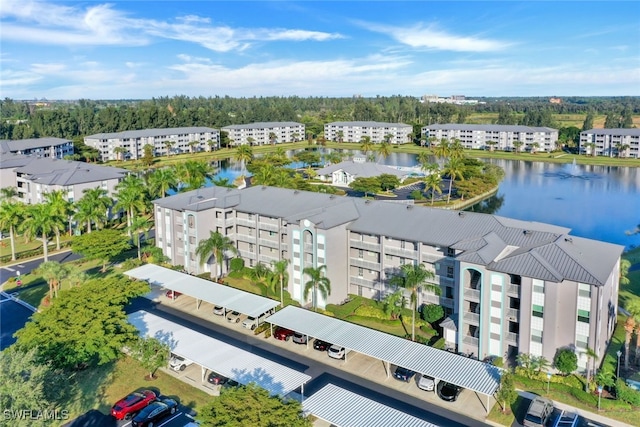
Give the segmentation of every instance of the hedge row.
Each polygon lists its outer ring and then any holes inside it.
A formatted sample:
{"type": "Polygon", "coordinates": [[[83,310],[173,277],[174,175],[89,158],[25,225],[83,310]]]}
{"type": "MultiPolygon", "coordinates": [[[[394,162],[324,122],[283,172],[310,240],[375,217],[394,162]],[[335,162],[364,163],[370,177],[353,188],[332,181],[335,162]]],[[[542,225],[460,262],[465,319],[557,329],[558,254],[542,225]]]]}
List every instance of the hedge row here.
{"type": "MultiPolygon", "coordinates": [[[[16,259],[18,260],[35,257],[43,255],[43,251],[42,247],[38,247],[40,248],[29,250],[23,251],[16,253],[16,259]]],[[[0,263],[7,263],[11,262],[11,255],[6,255],[0,256],[0,263]]],[[[71,246],[71,240],[67,240],[60,243],[61,248],[66,248],[71,246]]],[[[49,251],[50,253],[55,250],[50,248],[49,251]]],[[[51,246],[55,246],[55,244],[51,246]]]]}

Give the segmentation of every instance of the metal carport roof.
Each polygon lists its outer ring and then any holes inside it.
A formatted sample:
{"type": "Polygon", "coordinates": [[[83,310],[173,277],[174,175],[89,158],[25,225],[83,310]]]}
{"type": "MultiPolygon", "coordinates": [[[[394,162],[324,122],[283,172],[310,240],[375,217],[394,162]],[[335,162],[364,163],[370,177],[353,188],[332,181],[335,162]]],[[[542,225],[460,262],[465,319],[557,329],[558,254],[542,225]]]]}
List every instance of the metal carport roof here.
{"type": "Polygon", "coordinates": [[[277,301],[194,276],[170,269],[152,264],[146,264],[123,273],[128,276],[136,279],[148,281],[152,285],[160,286],[222,307],[255,317],[267,312],[281,304],[277,301]]]}
{"type": "Polygon", "coordinates": [[[317,417],[338,427],[438,427],[433,424],[349,391],[332,384],[328,384],[303,401],[302,405],[305,413],[310,413],[317,417]]]}
{"type": "Polygon", "coordinates": [[[143,310],[128,315],[129,322],[137,328],[142,336],[155,338],[169,345],[172,352],[191,360],[203,367],[237,381],[242,384],[254,383],[275,395],[285,395],[301,387],[310,380],[310,376],[285,366],[190,329],[143,310]]]}
{"type": "Polygon", "coordinates": [[[488,396],[493,395],[500,385],[501,370],[493,365],[425,345],[327,316],[294,306],[288,306],[267,318],[267,322],[314,337],[407,369],[436,378],[488,396]]]}

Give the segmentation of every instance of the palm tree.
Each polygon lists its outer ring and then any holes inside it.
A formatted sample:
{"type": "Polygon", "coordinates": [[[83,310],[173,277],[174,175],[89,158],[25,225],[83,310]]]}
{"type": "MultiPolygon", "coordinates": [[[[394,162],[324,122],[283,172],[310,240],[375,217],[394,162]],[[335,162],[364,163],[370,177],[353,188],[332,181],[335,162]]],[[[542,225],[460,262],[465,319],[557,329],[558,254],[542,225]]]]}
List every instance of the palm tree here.
{"type": "Polygon", "coordinates": [[[629,315],[626,320],[624,325],[625,335],[625,344],[624,348],[625,352],[625,370],[629,370],[629,358],[631,339],[637,323],[633,315],[629,315]]]}
{"type": "Polygon", "coordinates": [[[521,141],[514,141],[513,143],[514,149],[515,147],[516,154],[520,152],[520,147],[521,147],[525,144],[521,141]]]}
{"type": "Polygon", "coordinates": [[[57,261],[45,261],[37,267],[37,269],[33,271],[39,275],[48,283],[49,289],[49,298],[52,299],[57,296],[57,294],[61,281],[67,276],[68,272],[67,268],[64,265],[57,261]]]}
{"type": "Polygon", "coordinates": [[[60,250],[60,230],[65,228],[68,224],[68,231],[71,236],[71,216],[73,212],[72,207],[72,203],[65,198],[65,192],[61,190],[55,190],[44,194],[44,198],[47,204],[51,206],[53,215],[58,223],[55,229],[56,241],[56,250],[60,250]]]}
{"type": "Polygon", "coordinates": [[[458,139],[455,139],[449,146],[449,156],[452,158],[456,158],[458,159],[464,157],[464,147],[458,139]]]}
{"type": "Polygon", "coordinates": [[[280,285],[281,307],[285,306],[284,305],[284,282],[288,280],[288,262],[285,258],[281,260],[272,262],[273,274],[278,277],[280,285]]]}
{"type": "Polygon", "coordinates": [[[498,143],[495,141],[488,141],[487,140],[486,145],[489,146],[489,151],[493,152],[495,148],[495,147],[498,143]]]}
{"type": "Polygon", "coordinates": [[[225,252],[231,252],[236,255],[239,253],[232,240],[218,232],[214,232],[210,231],[210,235],[208,239],[201,239],[196,249],[196,254],[199,258],[200,264],[202,266],[209,261],[212,255],[219,264],[218,281],[222,276],[222,272],[225,252]]]}
{"type": "Polygon", "coordinates": [[[188,161],[181,163],[176,166],[175,172],[179,180],[183,185],[181,189],[184,190],[192,190],[200,188],[205,184],[206,180],[213,175],[214,171],[211,165],[204,161],[187,160],[188,161]]]}
{"type": "Polygon", "coordinates": [[[440,159],[441,158],[443,159],[449,157],[451,152],[450,147],[450,142],[447,140],[443,138],[444,139],[441,139],[440,143],[436,145],[433,148],[433,153],[436,157],[440,159]]]}
{"type": "Polygon", "coordinates": [[[117,190],[116,197],[117,201],[114,208],[118,210],[124,210],[127,217],[127,228],[129,231],[129,237],[131,237],[131,226],[132,220],[137,213],[146,211],[145,194],[145,188],[143,180],[135,175],[129,174],[121,181],[116,185],[115,189],[117,190]]]}
{"type": "Polygon", "coordinates": [[[43,258],[45,262],[48,261],[48,250],[49,236],[53,233],[56,228],[56,219],[49,204],[42,204],[31,205],[27,207],[24,219],[21,225],[21,228],[26,238],[30,239],[39,235],[43,243],[43,258]]]}
{"type": "Polygon", "coordinates": [[[118,146],[113,149],[114,154],[116,154],[116,159],[120,161],[122,161],[126,158],[124,156],[128,151],[127,149],[121,146],[118,146]]]}
{"type": "Polygon", "coordinates": [[[388,157],[391,153],[391,145],[388,141],[384,140],[386,141],[381,142],[377,150],[380,156],[384,159],[388,157]]]}
{"type": "Polygon", "coordinates": [[[112,206],[113,202],[107,195],[107,191],[99,187],[95,188],[83,190],[83,196],[76,205],[76,210],[75,219],[79,222],[86,222],[87,226],[87,232],[91,233],[91,224],[95,223],[97,228],[106,221],[108,209],[112,206]]]}
{"type": "Polygon", "coordinates": [[[541,145],[537,142],[534,142],[531,146],[531,153],[534,154],[536,153],[540,146],[541,145]]]}
{"type": "Polygon", "coordinates": [[[192,153],[194,152],[195,148],[199,143],[199,141],[190,141],[188,144],[189,148],[189,152],[192,153]]]}
{"type": "Polygon", "coordinates": [[[447,203],[449,203],[453,184],[454,180],[458,178],[464,180],[463,172],[464,170],[464,166],[461,160],[457,158],[451,158],[444,168],[443,173],[449,177],[449,188],[447,200],[447,203]]]}
{"type": "Polygon", "coordinates": [[[252,148],[248,145],[240,145],[236,150],[234,157],[236,160],[241,162],[244,168],[246,163],[248,163],[252,161],[254,157],[252,148]]]}
{"type": "Polygon", "coordinates": [[[275,144],[277,141],[277,137],[275,133],[274,132],[270,132],[268,136],[269,137],[269,141],[271,145],[275,145],[275,144]]]}
{"type": "Polygon", "coordinates": [[[147,179],[150,193],[155,197],[161,198],[165,197],[170,190],[176,191],[178,185],[178,181],[174,168],[160,168],[154,170],[149,174],[147,179]]]}
{"type": "Polygon", "coordinates": [[[316,312],[318,300],[317,296],[318,291],[325,301],[331,293],[330,280],[325,276],[326,272],[326,265],[323,265],[317,268],[311,267],[307,267],[303,269],[303,274],[309,275],[309,280],[304,284],[303,297],[304,301],[308,300],[309,292],[313,290],[312,299],[312,305],[314,310],[316,312]]]}
{"type": "Polygon", "coordinates": [[[340,130],[339,130],[336,135],[337,137],[337,142],[342,144],[344,136],[344,131],[340,130]]]}
{"type": "Polygon", "coordinates": [[[596,382],[599,386],[606,387],[612,387],[615,383],[613,368],[608,364],[604,364],[596,376],[596,382]]]}
{"type": "Polygon", "coordinates": [[[17,189],[14,187],[3,187],[5,188],[0,188],[0,199],[4,200],[7,199],[12,199],[16,197],[18,193],[17,194],[17,189]]]}
{"type": "Polygon", "coordinates": [[[15,243],[16,231],[22,223],[26,206],[21,202],[16,202],[9,199],[4,199],[0,204],[0,230],[9,230],[9,234],[11,249],[11,260],[16,261],[16,254],[15,243]]]}
{"type": "Polygon", "coordinates": [[[534,357],[527,353],[519,353],[516,357],[516,361],[521,368],[525,371],[525,375],[530,379],[532,377],[535,370],[535,366],[534,357]]]}
{"type": "Polygon", "coordinates": [[[636,364],[640,364],[640,299],[634,299],[627,302],[624,308],[630,313],[630,317],[634,318],[635,322],[636,345],[635,356],[636,364]]]}
{"type": "Polygon", "coordinates": [[[539,374],[544,371],[547,371],[548,369],[551,365],[550,361],[543,356],[535,356],[534,359],[534,365],[537,372],[539,374]]]}
{"type": "Polygon", "coordinates": [[[215,186],[231,188],[233,188],[233,184],[230,182],[229,178],[224,177],[221,177],[217,178],[212,178],[211,183],[215,186]]]}
{"type": "Polygon", "coordinates": [[[365,155],[365,156],[373,149],[374,145],[371,140],[371,136],[363,136],[361,139],[361,147],[360,145],[361,151],[363,151],[365,155]]]}
{"type": "Polygon", "coordinates": [[[257,170],[256,170],[254,175],[252,179],[252,185],[273,185],[273,178],[277,168],[270,163],[266,164],[261,164],[257,170]]]}
{"type": "Polygon", "coordinates": [[[441,184],[442,178],[439,172],[435,172],[430,174],[426,176],[424,181],[427,189],[431,191],[431,205],[433,205],[436,192],[437,193],[442,195],[442,191],[441,184]]]}
{"type": "Polygon", "coordinates": [[[412,310],[412,340],[415,341],[415,314],[417,310],[417,304],[418,288],[423,286],[427,290],[439,295],[440,295],[441,291],[439,287],[433,284],[427,283],[427,280],[435,277],[434,273],[426,269],[424,264],[405,264],[400,267],[400,273],[391,277],[389,283],[395,286],[406,289],[411,291],[410,302],[412,310]]]}
{"type": "Polygon", "coordinates": [[[427,165],[431,164],[430,161],[430,154],[425,150],[426,151],[422,151],[418,154],[417,159],[420,165],[422,170],[426,170],[427,169],[427,165]]]}
{"type": "MultiPolygon", "coordinates": [[[[628,276],[629,274],[629,270],[631,266],[631,262],[627,259],[621,259],[620,262],[620,277],[619,281],[620,285],[626,285],[630,284],[630,280],[628,276]]],[[[638,228],[640,231],[640,226],[638,228]]]]}
{"type": "Polygon", "coordinates": [[[588,387],[591,380],[591,361],[593,360],[594,362],[598,360],[598,356],[596,352],[594,350],[587,346],[586,351],[585,349],[585,354],[587,358],[586,375],[586,385],[588,389],[588,387]]]}
{"type": "Polygon", "coordinates": [[[207,142],[208,147],[209,145],[209,150],[210,152],[214,151],[214,147],[215,147],[217,143],[215,142],[217,141],[209,140],[207,142]]]}
{"type": "Polygon", "coordinates": [[[141,260],[141,237],[144,236],[146,240],[148,233],[153,224],[147,217],[141,216],[137,216],[132,219],[131,224],[128,231],[131,236],[132,234],[132,239],[137,249],[138,255],[138,259],[141,260]]]}
{"type": "Polygon", "coordinates": [[[173,141],[165,140],[167,141],[163,141],[163,143],[165,146],[167,152],[167,156],[171,156],[171,150],[173,146],[174,144],[175,146],[175,142],[173,141]]]}
{"type": "Polygon", "coordinates": [[[385,314],[389,315],[392,320],[396,320],[401,314],[403,309],[406,305],[406,299],[404,293],[402,289],[397,289],[396,291],[389,294],[385,297],[383,301],[385,314]]]}
{"type": "Polygon", "coordinates": [[[66,278],[71,288],[72,287],[78,286],[87,281],[89,277],[83,270],[76,266],[67,265],[68,269],[66,278]]]}

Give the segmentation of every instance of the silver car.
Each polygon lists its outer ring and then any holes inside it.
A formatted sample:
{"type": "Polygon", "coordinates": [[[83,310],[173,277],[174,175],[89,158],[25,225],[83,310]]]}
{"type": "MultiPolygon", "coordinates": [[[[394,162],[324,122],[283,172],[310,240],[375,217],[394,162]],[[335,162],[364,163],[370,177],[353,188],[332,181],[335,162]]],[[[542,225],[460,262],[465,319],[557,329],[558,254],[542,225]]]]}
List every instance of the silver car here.
{"type": "Polygon", "coordinates": [[[434,391],[435,389],[435,383],[433,378],[422,374],[422,375],[419,376],[417,386],[421,389],[427,391],[434,391]]]}

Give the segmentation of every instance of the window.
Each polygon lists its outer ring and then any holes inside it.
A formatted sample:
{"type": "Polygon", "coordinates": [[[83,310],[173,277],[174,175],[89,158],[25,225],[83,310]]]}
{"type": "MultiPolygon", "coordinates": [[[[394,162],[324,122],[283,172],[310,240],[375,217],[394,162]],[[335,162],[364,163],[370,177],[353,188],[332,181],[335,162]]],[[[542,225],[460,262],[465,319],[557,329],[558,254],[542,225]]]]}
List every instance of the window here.
{"type": "Polygon", "coordinates": [[[585,349],[588,348],[588,344],[589,338],[590,337],[578,334],[576,336],[576,347],[579,348],[585,349]]]}
{"type": "Polygon", "coordinates": [[[543,318],[544,311],[544,307],[540,305],[533,304],[532,309],[532,315],[536,317],[543,318]]]}
{"type": "Polygon", "coordinates": [[[448,286],[446,286],[445,289],[445,297],[449,299],[453,299],[453,288],[448,286]]]}
{"type": "Polygon", "coordinates": [[[448,247],[447,250],[447,256],[451,257],[455,256],[455,249],[451,248],[448,247]]]}
{"type": "Polygon", "coordinates": [[[363,258],[363,251],[364,250],[360,249],[358,251],[358,258],[361,259],[363,258]]]}
{"type": "Polygon", "coordinates": [[[195,217],[193,215],[189,215],[187,218],[188,222],[188,227],[190,228],[194,228],[195,226],[195,217]]]}
{"type": "Polygon", "coordinates": [[[358,277],[363,277],[363,268],[358,268],[358,277]]]}
{"type": "Polygon", "coordinates": [[[533,292],[537,293],[544,294],[544,282],[535,281],[534,279],[533,286],[533,292]]]}
{"type": "Polygon", "coordinates": [[[578,309],[578,314],[577,318],[579,322],[588,323],[590,322],[590,312],[586,310],[582,310],[578,309]]]}
{"type": "Polygon", "coordinates": [[[447,278],[454,278],[454,268],[452,266],[448,266],[447,269],[447,278]]]}
{"type": "Polygon", "coordinates": [[[589,285],[580,283],[578,287],[578,295],[581,297],[590,298],[591,296],[591,288],[589,285]]]}
{"type": "Polygon", "coordinates": [[[254,252],[254,245],[255,244],[251,243],[249,245],[249,250],[250,252],[254,252]]]}
{"type": "Polygon", "coordinates": [[[531,332],[531,341],[537,343],[542,343],[542,339],[543,333],[541,330],[532,329],[531,332]]]}

